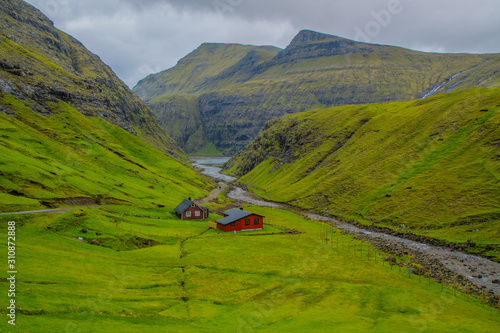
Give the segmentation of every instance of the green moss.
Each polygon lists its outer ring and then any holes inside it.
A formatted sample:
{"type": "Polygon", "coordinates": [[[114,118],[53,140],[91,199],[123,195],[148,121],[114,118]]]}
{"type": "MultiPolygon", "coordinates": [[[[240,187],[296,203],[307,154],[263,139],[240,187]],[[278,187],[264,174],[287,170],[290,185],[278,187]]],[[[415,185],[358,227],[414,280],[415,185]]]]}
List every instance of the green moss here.
{"type": "Polygon", "coordinates": [[[42,65],[51,69],[59,71],[59,72],[64,75],[73,76],[66,71],[58,65],[44,57],[39,54],[32,52],[23,47],[22,45],[18,44],[11,40],[5,37],[0,35],[1,43],[4,50],[12,54],[13,53],[21,57],[26,58],[30,58],[35,61],[40,63],[42,65]]]}

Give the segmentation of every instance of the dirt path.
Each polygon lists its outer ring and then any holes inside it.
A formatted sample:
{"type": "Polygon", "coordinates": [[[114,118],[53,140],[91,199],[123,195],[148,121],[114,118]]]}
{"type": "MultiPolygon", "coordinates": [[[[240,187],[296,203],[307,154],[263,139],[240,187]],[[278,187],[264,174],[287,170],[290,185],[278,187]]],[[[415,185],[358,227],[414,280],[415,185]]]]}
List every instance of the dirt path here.
{"type": "Polygon", "coordinates": [[[31,211],[16,212],[0,213],[0,216],[15,215],[23,215],[28,214],[45,213],[49,212],[60,213],[65,213],[69,211],[70,210],[78,209],[82,209],[96,207],[103,207],[108,205],[93,205],[91,206],[87,206],[71,207],[55,209],[50,209],[31,211]]]}
{"type": "Polygon", "coordinates": [[[200,204],[206,204],[211,201],[216,199],[220,193],[221,192],[226,188],[227,188],[228,185],[224,183],[225,184],[219,184],[219,186],[215,189],[205,198],[197,202],[200,204]]]}
{"type": "MultiPolygon", "coordinates": [[[[500,263],[495,262],[476,256],[452,250],[447,248],[425,244],[410,240],[382,233],[374,232],[362,229],[350,224],[344,223],[335,219],[322,216],[309,212],[303,211],[302,214],[311,219],[322,221],[338,228],[346,232],[369,241],[378,248],[390,251],[396,249],[405,252],[409,252],[420,260],[422,264],[431,266],[435,271],[443,268],[450,272],[447,281],[453,281],[453,276],[456,274],[476,285],[478,291],[483,285],[488,290],[495,295],[500,295],[500,285],[497,280],[500,280],[500,263]]],[[[269,207],[281,209],[286,209],[286,206],[254,198],[250,193],[240,188],[236,188],[227,194],[229,198],[259,206],[269,207]]]]}

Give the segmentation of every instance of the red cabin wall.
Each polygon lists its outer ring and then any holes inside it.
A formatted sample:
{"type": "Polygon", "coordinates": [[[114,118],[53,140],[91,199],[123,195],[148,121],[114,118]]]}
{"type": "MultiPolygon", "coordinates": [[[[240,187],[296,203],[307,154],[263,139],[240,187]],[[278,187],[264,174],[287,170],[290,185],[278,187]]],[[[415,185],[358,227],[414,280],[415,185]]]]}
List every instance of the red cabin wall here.
{"type": "Polygon", "coordinates": [[[204,216],[204,214],[203,210],[196,206],[194,207],[188,207],[184,212],[182,218],[184,220],[202,220],[206,218],[206,216],[204,216]],[[198,211],[200,212],[200,216],[198,217],[195,216],[195,212],[198,211]],[[189,217],[187,216],[187,212],[191,212],[191,217],[189,217]]]}
{"type": "Polygon", "coordinates": [[[247,217],[246,217],[235,222],[235,226],[218,224],[218,229],[219,229],[225,232],[243,231],[246,230],[259,230],[263,229],[263,217],[255,215],[251,215],[247,217]],[[250,225],[245,225],[245,221],[246,219],[250,219],[250,225]],[[254,219],[259,219],[259,224],[257,225],[254,224],[254,219]]]}

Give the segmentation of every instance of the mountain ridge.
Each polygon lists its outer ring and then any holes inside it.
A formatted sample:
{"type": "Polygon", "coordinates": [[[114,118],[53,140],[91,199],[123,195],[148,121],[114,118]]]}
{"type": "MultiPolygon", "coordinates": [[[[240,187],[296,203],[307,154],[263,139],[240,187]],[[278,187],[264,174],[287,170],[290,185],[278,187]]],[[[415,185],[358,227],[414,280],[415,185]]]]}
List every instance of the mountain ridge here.
{"type": "MultiPolygon", "coordinates": [[[[149,91],[147,101],[158,118],[170,119],[170,123],[161,123],[167,131],[183,148],[190,141],[188,153],[195,153],[211,143],[226,155],[234,154],[254,139],[268,121],[292,113],[341,105],[404,101],[450,91],[475,87],[500,87],[500,75],[497,69],[500,65],[500,54],[450,54],[425,53],[398,47],[364,43],[308,30],[302,30],[285,49],[274,52],[264,52],[259,59],[249,50],[239,50],[238,59],[230,63],[212,57],[209,63],[201,61],[209,56],[200,54],[203,50],[198,48],[197,58],[190,58],[196,66],[204,66],[204,75],[213,70],[213,75],[197,76],[196,72],[190,71],[191,78],[185,82],[187,76],[180,76],[175,73],[183,70],[182,66],[154,76],[149,76],[149,80],[167,81],[177,88],[176,81],[196,85],[196,89],[171,89],[166,93],[157,94],[159,90],[152,85],[146,86],[142,80],[132,91],[143,93],[149,91]],[[196,114],[195,118],[199,119],[195,126],[185,121],[185,114],[196,114]],[[191,135],[198,133],[203,129],[204,138],[190,139],[191,135]]],[[[211,44],[213,48],[224,48],[223,45],[211,44]]]]}
{"type": "Polygon", "coordinates": [[[303,29],[294,37],[288,46],[289,47],[293,45],[298,44],[306,43],[314,41],[319,41],[329,39],[345,39],[341,37],[334,35],[330,35],[312,30],[307,29],[303,29]]]}
{"type": "Polygon", "coordinates": [[[257,46],[229,43],[203,43],[196,49],[178,61],[177,65],[171,68],[156,74],[152,74],[141,80],[133,89],[143,100],[150,101],[160,96],[169,96],[178,93],[196,93],[200,90],[199,86],[204,84],[206,78],[216,76],[229,67],[234,65],[243,58],[250,52],[256,50],[268,51],[272,53],[277,52],[277,48],[270,46],[257,46]],[[181,77],[179,83],[175,82],[170,84],[167,79],[164,83],[163,76],[171,74],[173,72],[178,72],[181,77]],[[196,75],[194,82],[188,82],[196,75]],[[224,61],[220,64],[221,59],[224,61]],[[204,70],[208,68],[208,71],[204,70]]]}

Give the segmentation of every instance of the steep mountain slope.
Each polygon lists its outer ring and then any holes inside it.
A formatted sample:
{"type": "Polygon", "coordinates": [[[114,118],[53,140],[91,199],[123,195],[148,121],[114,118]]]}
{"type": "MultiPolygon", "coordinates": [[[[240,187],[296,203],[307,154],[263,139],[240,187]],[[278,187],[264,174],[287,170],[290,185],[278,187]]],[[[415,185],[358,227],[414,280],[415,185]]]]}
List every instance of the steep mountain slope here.
{"type": "MultiPolygon", "coordinates": [[[[410,100],[438,93],[473,87],[500,87],[500,55],[448,54],[435,54],[419,52],[396,47],[362,43],[311,31],[304,30],[297,35],[288,47],[270,59],[262,61],[246,61],[253,58],[251,52],[239,62],[227,67],[222,74],[209,75],[206,68],[200,78],[194,70],[187,82],[193,82],[197,89],[188,84],[168,86],[154,83],[175,81],[183,67],[181,63],[171,70],[148,77],[147,82],[142,81],[133,89],[147,100],[158,117],[171,119],[176,125],[163,124],[172,135],[174,131],[181,131],[172,136],[184,147],[190,136],[202,128],[205,135],[205,143],[210,142],[226,154],[233,154],[254,139],[267,121],[290,113],[341,105],[410,100]],[[178,126],[178,120],[186,114],[194,115],[201,120],[193,128],[178,126]],[[178,103],[180,99],[186,101],[188,93],[190,103],[178,103]],[[152,93],[157,99],[149,99],[152,93]],[[148,96],[145,91],[152,92],[148,96]]],[[[201,52],[205,52],[205,47],[196,51],[196,59],[202,59],[201,52]]],[[[207,67],[220,68],[220,64],[206,63],[207,67]]],[[[182,63],[192,61],[193,55],[188,55],[182,63]]]]}
{"type": "Polygon", "coordinates": [[[14,211],[55,206],[63,204],[116,203],[150,205],[154,202],[164,205],[175,205],[177,201],[188,196],[202,197],[209,188],[209,181],[194,171],[177,145],[158,124],[150,109],[118,79],[110,69],[73,38],[54,28],[49,20],[34,8],[19,0],[0,0],[0,211],[14,211]]]}
{"type": "Polygon", "coordinates": [[[0,108],[5,112],[0,112],[0,212],[7,212],[49,208],[54,208],[61,205],[118,204],[149,206],[156,204],[175,207],[181,199],[191,196],[195,198],[203,197],[210,188],[209,181],[203,178],[190,167],[128,132],[97,117],[86,117],[64,101],[57,101],[47,104],[51,110],[51,114],[47,116],[41,115],[10,94],[0,92],[0,108]]]}
{"type": "Polygon", "coordinates": [[[255,187],[257,193],[265,198],[349,218],[355,217],[363,223],[398,228],[402,225],[409,226],[417,232],[447,239],[451,241],[481,240],[500,241],[500,89],[468,89],[415,101],[340,107],[295,114],[270,122],[256,140],[245,148],[228,163],[227,168],[236,175],[243,176],[240,181],[255,187]]]}
{"type": "Polygon", "coordinates": [[[66,102],[87,116],[98,116],[142,138],[173,155],[181,155],[178,145],[159,126],[147,105],[134,94],[130,90],[99,57],[91,53],[77,40],[53,27],[53,23],[35,8],[19,0],[0,0],[0,90],[16,97],[41,114],[50,115],[52,111],[48,103],[61,100],[66,102]]]}
{"type": "MultiPolygon", "coordinates": [[[[208,140],[205,129],[206,118],[200,114],[199,97],[202,93],[232,85],[246,78],[244,71],[271,59],[281,50],[277,48],[265,46],[260,47],[236,44],[220,44],[206,43],[179,61],[176,66],[166,71],[146,77],[133,89],[142,99],[146,101],[154,112],[161,126],[167,131],[168,135],[175,139],[188,153],[197,153],[206,154],[206,150],[213,145],[213,141],[208,140]]],[[[213,153],[218,153],[215,149],[213,153]]]]}
{"type": "Polygon", "coordinates": [[[234,44],[205,43],[184,58],[180,60],[176,66],[168,70],[147,77],[140,81],[134,90],[142,99],[148,102],[157,98],[182,93],[190,94],[225,86],[234,82],[234,68],[239,69],[245,66],[252,67],[273,58],[281,49],[270,46],[257,46],[234,44]],[[233,79],[228,82],[216,82],[230,77],[233,79]]]}

